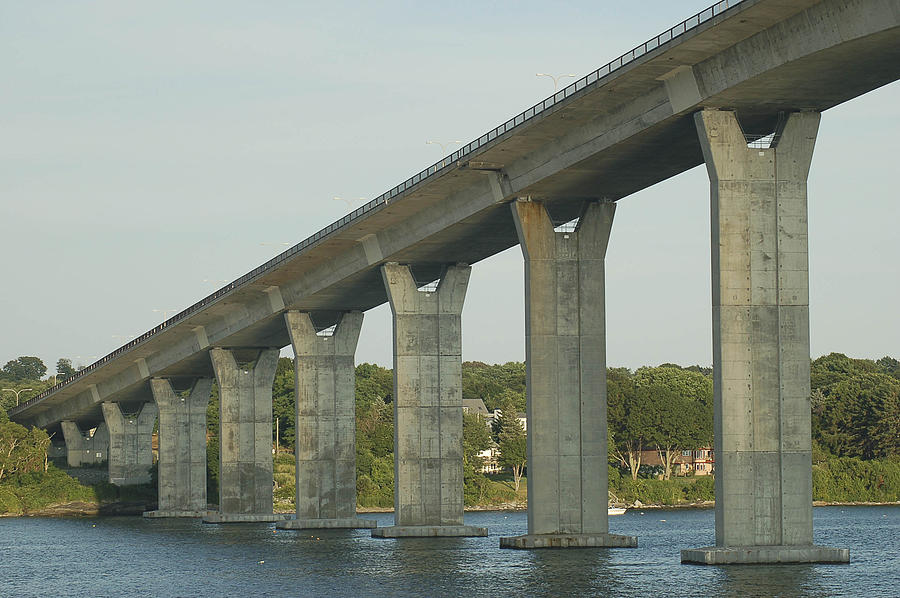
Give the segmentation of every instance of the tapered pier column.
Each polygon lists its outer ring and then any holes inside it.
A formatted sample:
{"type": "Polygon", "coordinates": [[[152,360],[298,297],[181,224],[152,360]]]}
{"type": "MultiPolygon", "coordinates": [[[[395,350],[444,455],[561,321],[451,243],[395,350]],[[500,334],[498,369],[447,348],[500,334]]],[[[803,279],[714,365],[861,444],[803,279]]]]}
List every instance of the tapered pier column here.
{"type": "Polygon", "coordinates": [[[157,413],[156,405],[152,402],[144,403],[137,414],[123,414],[118,403],[104,402],[101,406],[109,436],[108,462],[110,483],[122,486],[149,483],[151,479],[150,472],[152,465],[152,435],[156,421],[157,413]]]}
{"type": "Polygon", "coordinates": [[[358,311],[343,313],[332,335],[318,334],[308,313],[289,311],[284,316],[295,354],[296,474],[296,519],[279,522],[276,527],[283,529],[342,528],[375,528],[376,521],[357,518],[355,420],[355,352],[364,314],[358,311]]]}
{"type": "Polygon", "coordinates": [[[279,353],[278,349],[257,350],[255,362],[239,364],[232,350],[214,348],[209,351],[219,390],[220,443],[219,494],[219,511],[203,518],[206,523],[279,521],[287,517],[273,514],[273,465],[272,388],[279,353]]]}
{"type": "Polygon", "coordinates": [[[487,529],[463,525],[462,385],[461,368],[461,315],[470,272],[469,265],[448,266],[435,291],[419,291],[409,266],[388,263],[381,268],[393,315],[394,366],[395,474],[395,526],[373,529],[373,537],[451,536],[486,536],[487,529]]]}
{"type": "Polygon", "coordinates": [[[144,512],[144,517],[201,517],[207,514],[207,460],[206,453],[207,409],[212,383],[212,378],[198,378],[188,392],[177,394],[168,379],[152,378],[150,384],[154,400],[159,411],[158,511],[144,512]]]}
{"type": "Polygon", "coordinates": [[[93,435],[89,436],[82,432],[77,423],[73,421],[62,421],[61,426],[67,451],[67,463],[69,467],[79,467],[99,463],[107,459],[109,439],[105,423],[100,423],[94,431],[93,435]]]}
{"type": "Polygon", "coordinates": [[[734,112],[708,110],[697,113],[695,119],[711,183],[714,398],[716,546],[682,551],[682,561],[709,564],[791,562],[848,562],[849,550],[813,546],[812,506],[807,227],[807,179],[820,117],[817,113],[790,113],[773,148],[749,148],[734,112]]]}
{"type": "Polygon", "coordinates": [[[501,539],[500,547],[513,548],[636,546],[636,538],[608,534],[608,500],[605,317],[605,256],[616,204],[609,202],[587,202],[573,232],[556,232],[543,203],[518,200],[511,205],[525,261],[528,499],[528,535],[501,539]]]}

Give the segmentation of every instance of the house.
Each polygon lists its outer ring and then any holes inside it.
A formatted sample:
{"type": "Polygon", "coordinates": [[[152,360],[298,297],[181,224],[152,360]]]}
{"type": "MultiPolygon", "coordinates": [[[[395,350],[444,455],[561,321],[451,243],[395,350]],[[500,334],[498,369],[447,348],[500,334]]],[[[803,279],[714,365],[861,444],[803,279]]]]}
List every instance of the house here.
{"type": "MultiPolygon", "coordinates": [[[[673,473],[677,475],[687,475],[691,473],[695,475],[713,475],[715,462],[713,448],[708,446],[695,449],[683,450],[675,458],[673,464],[673,473]]],[[[663,463],[657,450],[642,450],[641,455],[641,466],[662,467],[663,463]]]]}

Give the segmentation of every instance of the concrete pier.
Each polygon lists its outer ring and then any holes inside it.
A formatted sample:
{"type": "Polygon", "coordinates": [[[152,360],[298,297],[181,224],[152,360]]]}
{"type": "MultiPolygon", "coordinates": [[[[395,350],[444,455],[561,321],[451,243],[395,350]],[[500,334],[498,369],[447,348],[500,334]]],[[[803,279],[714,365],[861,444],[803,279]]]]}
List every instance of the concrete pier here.
{"type": "Polygon", "coordinates": [[[462,389],[461,362],[461,314],[471,268],[466,265],[448,265],[435,291],[419,291],[409,266],[389,263],[381,267],[393,315],[394,365],[395,473],[395,526],[375,529],[372,536],[383,537],[486,536],[487,529],[463,525],[462,389]]]}
{"type": "Polygon", "coordinates": [[[355,421],[355,352],[363,319],[363,312],[355,311],[342,314],[332,335],[318,334],[308,313],[289,311],[284,315],[295,355],[296,479],[296,518],[277,523],[278,529],[357,528],[375,528],[376,521],[357,518],[355,421]]]}
{"type": "Polygon", "coordinates": [[[95,429],[93,435],[83,433],[76,422],[67,420],[61,422],[61,426],[66,448],[67,463],[69,467],[78,467],[100,463],[107,459],[109,444],[109,436],[105,423],[100,423],[95,429]]]}
{"type": "Polygon", "coordinates": [[[813,546],[811,456],[810,367],[808,295],[807,179],[820,118],[818,113],[789,114],[772,148],[750,148],[733,111],[704,110],[694,116],[711,184],[713,334],[716,476],[716,546],[682,551],[682,561],[707,564],[793,562],[849,562],[849,550],[813,546]]]}
{"type": "Polygon", "coordinates": [[[636,538],[608,534],[607,406],[605,328],[605,257],[615,209],[613,202],[588,202],[584,207],[574,232],[556,232],[547,210],[540,202],[516,201],[511,206],[525,261],[528,497],[528,535],[501,539],[500,547],[513,548],[636,546],[636,538]]]}
{"type": "Polygon", "coordinates": [[[124,415],[118,403],[104,402],[101,406],[109,436],[108,466],[110,483],[122,486],[149,483],[151,479],[150,472],[152,465],[152,437],[158,410],[153,402],[144,403],[137,414],[124,415]]]}
{"type": "Polygon", "coordinates": [[[219,510],[204,517],[205,522],[214,523],[260,521],[280,521],[288,516],[273,515],[273,469],[272,388],[279,353],[278,349],[255,350],[257,359],[251,363],[238,363],[232,350],[212,348],[210,354],[219,390],[220,439],[219,510]]]}
{"type": "Polygon", "coordinates": [[[206,453],[207,409],[212,383],[212,378],[198,378],[187,393],[176,393],[168,379],[152,378],[150,384],[153,397],[159,411],[158,510],[144,513],[144,517],[201,517],[207,515],[207,458],[206,453]]]}

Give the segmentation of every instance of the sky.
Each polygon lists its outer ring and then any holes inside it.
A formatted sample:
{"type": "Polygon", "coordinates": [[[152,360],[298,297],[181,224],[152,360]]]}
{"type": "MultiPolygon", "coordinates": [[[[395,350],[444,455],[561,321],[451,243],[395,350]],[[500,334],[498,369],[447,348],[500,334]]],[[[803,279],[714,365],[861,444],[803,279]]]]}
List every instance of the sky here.
{"type": "MultiPolygon", "coordinates": [[[[552,81],[535,73],[584,75],[707,6],[708,0],[621,2],[351,2],[245,1],[143,2],[0,2],[0,364],[24,354],[40,356],[52,371],[60,356],[85,366],[296,243],[444,156],[435,142],[469,141],[554,92],[552,81]]],[[[859,357],[900,356],[900,243],[896,175],[900,126],[900,85],[894,83],[830,110],[823,115],[809,179],[810,315],[812,356],[836,351],[859,357]]],[[[608,365],[633,368],[665,362],[711,365],[709,183],[702,166],[619,201],[607,257],[608,365]]],[[[474,265],[463,315],[463,359],[493,363],[524,359],[524,292],[522,252],[514,248],[474,265]]],[[[391,366],[391,310],[385,305],[367,312],[356,359],[391,366]]]]}

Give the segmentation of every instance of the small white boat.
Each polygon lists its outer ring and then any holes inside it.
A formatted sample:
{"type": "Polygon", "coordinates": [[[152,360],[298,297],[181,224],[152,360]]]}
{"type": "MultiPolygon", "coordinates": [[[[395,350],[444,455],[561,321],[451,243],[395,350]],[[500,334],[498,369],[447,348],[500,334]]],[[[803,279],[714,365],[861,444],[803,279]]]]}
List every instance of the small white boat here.
{"type": "Polygon", "coordinates": [[[608,516],[618,515],[622,515],[626,512],[626,508],[618,507],[610,507],[612,506],[608,507],[608,516]]]}

